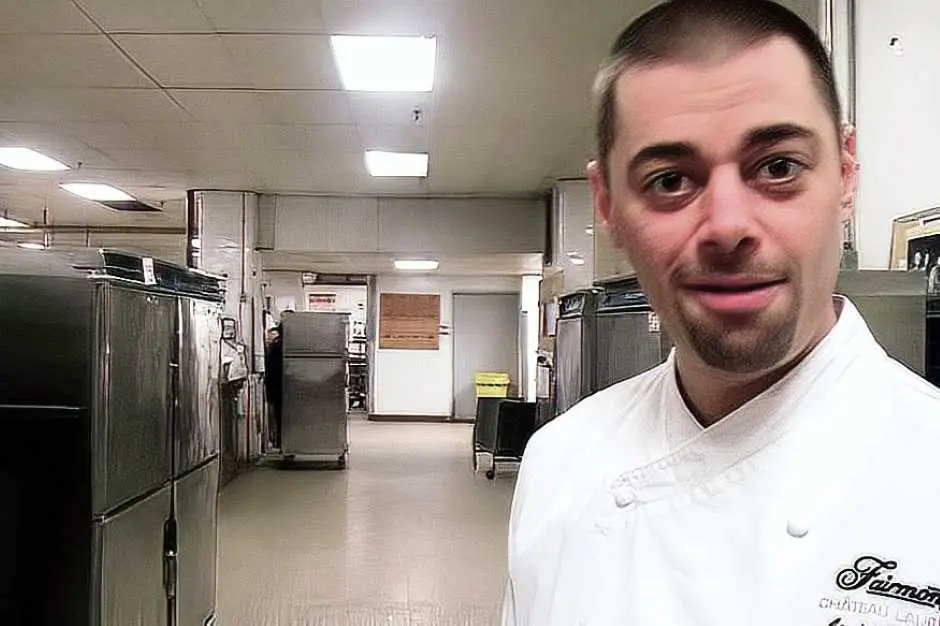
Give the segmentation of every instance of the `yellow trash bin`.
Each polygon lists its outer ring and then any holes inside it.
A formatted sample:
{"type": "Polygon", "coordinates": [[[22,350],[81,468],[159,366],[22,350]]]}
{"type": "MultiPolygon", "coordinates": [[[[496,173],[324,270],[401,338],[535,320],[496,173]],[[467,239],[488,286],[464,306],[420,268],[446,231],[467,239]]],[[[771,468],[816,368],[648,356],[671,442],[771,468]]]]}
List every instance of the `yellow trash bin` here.
{"type": "Polygon", "coordinates": [[[477,397],[507,398],[510,382],[510,376],[506,373],[481,372],[476,374],[475,381],[477,397]]]}

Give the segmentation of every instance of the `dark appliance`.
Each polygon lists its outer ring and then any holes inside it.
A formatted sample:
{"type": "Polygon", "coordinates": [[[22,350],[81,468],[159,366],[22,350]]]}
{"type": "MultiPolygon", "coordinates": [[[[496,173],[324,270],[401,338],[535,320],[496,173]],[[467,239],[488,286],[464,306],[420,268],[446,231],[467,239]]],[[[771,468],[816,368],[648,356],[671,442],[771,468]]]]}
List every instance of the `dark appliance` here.
{"type": "Polygon", "coordinates": [[[658,319],[637,281],[633,279],[619,283],[608,285],[601,294],[597,312],[596,327],[596,339],[595,382],[597,391],[638,375],[664,362],[672,349],[673,343],[661,327],[658,319]]]}
{"type": "Polygon", "coordinates": [[[555,398],[554,407],[556,416],[562,414],[595,391],[594,374],[594,361],[596,309],[597,290],[582,290],[563,296],[560,301],[556,335],[555,357],[555,398]]]}

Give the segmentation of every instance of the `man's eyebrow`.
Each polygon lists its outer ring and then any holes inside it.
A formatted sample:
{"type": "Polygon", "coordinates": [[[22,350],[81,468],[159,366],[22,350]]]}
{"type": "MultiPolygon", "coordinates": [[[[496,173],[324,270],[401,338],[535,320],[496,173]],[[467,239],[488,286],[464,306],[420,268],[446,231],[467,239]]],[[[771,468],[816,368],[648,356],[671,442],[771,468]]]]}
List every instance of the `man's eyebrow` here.
{"type": "Polygon", "coordinates": [[[803,139],[811,141],[815,145],[818,141],[818,134],[808,128],[795,124],[783,123],[755,129],[748,133],[744,146],[745,150],[771,145],[790,139],[803,139]]]}
{"type": "MultiPolygon", "coordinates": [[[[819,138],[817,133],[806,127],[795,124],[783,123],[757,128],[749,132],[744,143],[744,150],[750,150],[775,144],[790,139],[804,139],[813,142],[814,146],[818,143],[819,138]]],[[[676,160],[694,156],[697,151],[693,144],[686,142],[667,142],[647,146],[640,150],[630,161],[628,171],[633,171],[648,161],[663,160],[676,160]]]]}
{"type": "Polygon", "coordinates": [[[675,160],[690,157],[694,155],[696,150],[692,144],[684,142],[676,142],[672,143],[665,143],[655,144],[642,148],[631,160],[629,166],[629,171],[633,171],[646,162],[657,160],[675,160]]]}

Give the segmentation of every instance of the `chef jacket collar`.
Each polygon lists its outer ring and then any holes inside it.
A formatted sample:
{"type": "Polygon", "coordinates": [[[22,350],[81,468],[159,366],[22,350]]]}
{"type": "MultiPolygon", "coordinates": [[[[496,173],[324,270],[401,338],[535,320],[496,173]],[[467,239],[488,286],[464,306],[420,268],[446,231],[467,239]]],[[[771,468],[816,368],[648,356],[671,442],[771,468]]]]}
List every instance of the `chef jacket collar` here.
{"type": "Polygon", "coordinates": [[[839,321],[801,363],[770,388],[710,427],[702,430],[686,405],[679,390],[675,367],[675,349],[668,358],[658,414],[650,417],[644,429],[669,438],[685,431],[692,437],[677,447],[670,441],[668,453],[647,464],[624,472],[615,479],[610,487],[623,493],[626,488],[636,502],[648,502],[668,497],[677,489],[708,481],[761,451],[784,435],[804,419],[813,419],[819,412],[824,396],[859,355],[881,351],[854,305],[843,296],[834,296],[839,321]]]}

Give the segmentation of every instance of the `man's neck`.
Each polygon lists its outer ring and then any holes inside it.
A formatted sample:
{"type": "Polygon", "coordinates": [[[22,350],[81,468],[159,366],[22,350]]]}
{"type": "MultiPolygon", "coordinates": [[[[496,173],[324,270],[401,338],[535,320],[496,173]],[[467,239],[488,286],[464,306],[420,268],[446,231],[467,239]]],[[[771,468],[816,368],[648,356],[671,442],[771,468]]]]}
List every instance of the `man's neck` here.
{"type": "Polygon", "coordinates": [[[709,366],[696,356],[686,358],[690,351],[678,350],[676,363],[678,386],[686,405],[700,424],[706,428],[716,423],[777,383],[805,359],[835,326],[839,312],[834,309],[833,314],[802,348],[774,367],[762,372],[743,374],[724,371],[709,366]]]}

